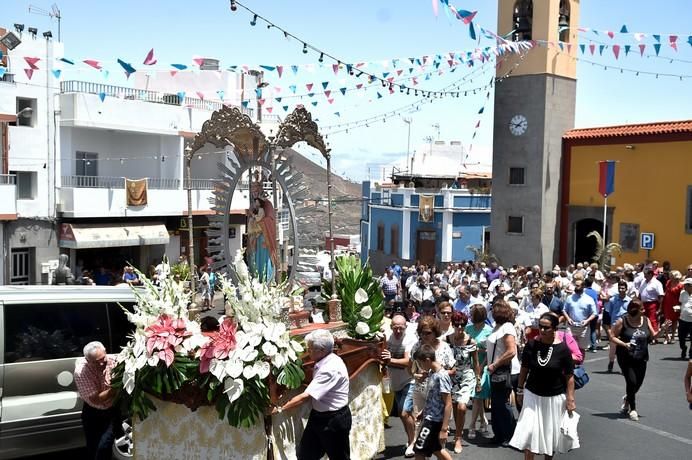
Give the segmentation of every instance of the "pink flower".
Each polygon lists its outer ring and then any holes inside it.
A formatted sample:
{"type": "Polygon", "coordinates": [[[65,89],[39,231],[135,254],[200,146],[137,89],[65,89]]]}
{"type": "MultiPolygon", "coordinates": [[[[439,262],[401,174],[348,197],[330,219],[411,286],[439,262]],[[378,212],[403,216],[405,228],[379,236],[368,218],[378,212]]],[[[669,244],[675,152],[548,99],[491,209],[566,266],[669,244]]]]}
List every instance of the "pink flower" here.
{"type": "Polygon", "coordinates": [[[226,359],[236,346],[236,326],[232,319],[227,317],[220,325],[219,331],[212,336],[211,340],[201,347],[198,353],[200,360],[200,372],[203,373],[209,372],[210,363],[212,359],[226,359]]]}
{"type": "Polygon", "coordinates": [[[159,358],[165,362],[168,368],[173,363],[175,355],[175,348],[182,343],[185,338],[193,334],[187,330],[185,321],[181,318],[172,319],[166,314],[159,316],[156,322],[145,329],[146,341],[146,348],[149,356],[157,354],[159,358]]]}

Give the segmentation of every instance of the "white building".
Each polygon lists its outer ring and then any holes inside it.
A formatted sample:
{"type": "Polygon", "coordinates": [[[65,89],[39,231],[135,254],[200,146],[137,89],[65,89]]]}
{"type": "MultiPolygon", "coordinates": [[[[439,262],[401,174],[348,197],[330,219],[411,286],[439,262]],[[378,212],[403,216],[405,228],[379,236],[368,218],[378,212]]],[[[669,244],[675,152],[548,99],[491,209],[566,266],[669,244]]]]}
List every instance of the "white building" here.
{"type": "MultiPolygon", "coordinates": [[[[258,122],[255,92],[261,76],[218,71],[218,62],[210,58],[201,71],[178,73],[179,81],[173,82],[169,72],[135,74],[134,87],[124,87],[63,78],[59,80],[51,73],[51,64],[63,54],[63,45],[56,41],[30,37],[24,31],[21,44],[13,50],[3,50],[8,71],[0,85],[0,116],[3,138],[3,169],[0,178],[0,216],[5,265],[0,273],[0,283],[47,283],[49,274],[42,274],[42,264],[55,263],[59,253],[68,253],[75,277],[84,269],[93,270],[97,276],[100,266],[115,272],[126,262],[144,270],[166,255],[172,262],[187,251],[188,244],[185,140],[193,138],[213,112],[226,104],[240,105],[241,100],[252,100],[242,111],[258,122]],[[124,179],[147,179],[146,205],[128,206],[124,179]],[[25,56],[43,56],[31,79],[24,71],[25,56]],[[223,101],[217,92],[220,87],[225,94],[223,101]]],[[[206,254],[208,218],[213,213],[210,199],[219,173],[218,162],[225,162],[227,152],[207,147],[191,160],[193,226],[196,262],[201,265],[206,254]]],[[[248,191],[242,188],[235,191],[229,237],[232,249],[242,247],[248,191]]]]}

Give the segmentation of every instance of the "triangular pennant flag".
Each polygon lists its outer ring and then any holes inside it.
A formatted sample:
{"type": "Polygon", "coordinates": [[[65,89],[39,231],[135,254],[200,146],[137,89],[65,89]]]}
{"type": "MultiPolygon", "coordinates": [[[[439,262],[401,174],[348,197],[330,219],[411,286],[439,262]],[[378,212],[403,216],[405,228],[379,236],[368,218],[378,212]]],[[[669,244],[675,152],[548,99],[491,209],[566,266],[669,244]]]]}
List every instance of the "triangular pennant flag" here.
{"type": "Polygon", "coordinates": [[[318,105],[318,101],[314,101],[310,103],[314,106],[317,106],[318,105]]]}
{"type": "Polygon", "coordinates": [[[282,101],[282,97],[276,97],[275,100],[276,102],[280,103],[282,101]]]}
{"type": "Polygon", "coordinates": [[[573,43],[567,43],[567,48],[568,54],[571,54],[572,44],[573,43]]]}
{"type": "Polygon", "coordinates": [[[606,31],[607,35],[612,39],[614,38],[614,32],[610,31],[606,31]]]}
{"type": "Polygon", "coordinates": [[[290,85],[289,88],[292,92],[293,93],[295,94],[296,92],[297,86],[295,85],[290,85]]]}
{"type": "Polygon", "coordinates": [[[652,35],[655,40],[660,43],[660,35],[655,34],[653,35],[652,35]]]}
{"type": "Polygon", "coordinates": [[[309,83],[305,85],[307,86],[306,87],[308,91],[311,91],[313,87],[313,83],[309,83]]]}
{"type": "Polygon", "coordinates": [[[643,33],[634,33],[633,35],[635,39],[639,42],[645,37],[645,34],[643,33]]]}
{"type": "Polygon", "coordinates": [[[626,57],[629,53],[631,48],[631,45],[625,45],[624,47],[626,57]]]}
{"type": "Polygon", "coordinates": [[[135,70],[129,63],[127,63],[120,59],[117,59],[118,64],[124,69],[125,73],[128,78],[131,74],[136,72],[136,68],[135,70]]]}
{"type": "Polygon", "coordinates": [[[82,61],[86,64],[98,70],[99,70],[102,68],[100,62],[95,60],[91,60],[90,59],[82,61]]]}
{"type": "Polygon", "coordinates": [[[291,68],[292,72],[293,70],[294,75],[298,73],[298,66],[296,65],[292,65],[291,68]]]}
{"type": "Polygon", "coordinates": [[[383,97],[378,91],[377,94],[377,98],[379,99],[383,97]]]}
{"type": "Polygon", "coordinates": [[[617,45],[613,45],[612,48],[614,55],[617,61],[618,57],[619,59],[620,45],[615,44],[617,45]]]}
{"type": "Polygon", "coordinates": [[[314,98],[315,94],[314,92],[310,92],[309,94],[308,92],[308,96],[312,98],[313,96],[314,98]]]}
{"type": "Polygon", "coordinates": [[[477,38],[475,31],[475,27],[473,23],[471,21],[469,24],[469,33],[470,37],[472,40],[476,40],[477,38]]]}
{"type": "Polygon", "coordinates": [[[328,100],[329,104],[331,104],[335,101],[333,100],[335,99],[331,98],[329,99],[328,100]]]}
{"type": "Polygon", "coordinates": [[[334,116],[335,115],[338,117],[340,117],[340,112],[334,112],[334,116]]]}
{"type": "Polygon", "coordinates": [[[346,68],[348,74],[352,74],[353,73],[352,68],[352,64],[348,64],[347,63],[346,68]]]}
{"type": "Polygon", "coordinates": [[[34,69],[28,68],[24,70],[29,80],[31,80],[31,79],[33,75],[34,69]]]}
{"type": "Polygon", "coordinates": [[[478,128],[480,125],[481,121],[479,120],[478,120],[475,126],[475,128],[478,128]]]}
{"type": "Polygon", "coordinates": [[[606,47],[606,45],[600,45],[599,48],[599,53],[602,57],[603,52],[606,47]]]}
{"type": "Polygon", "coordinates": [[[60,78],[62,70],[58,69],[53,69],[52,72],[55,78],[58,79],[60,78]]]}
{"type": "Polygon", "coordinates": [[[196,94],[197,95],[199,99],[203,100],[205,99],[204,94],[203,92],[199,91],[197,91],[196,94]]]}
{"type": "Polygon", "coordinates": [[[247,108],[248,108],[249,104],[250,101],[248,100],[243,100],[245,101],[241,101],[241,103],[242,107],[247,108]]]}
{"type": "Polygon", "coordinates": [[[108,79],[109,73],[109,71],[104,69],[102,69],[101,72],[104,79],[108,79]]]}
{"type": "Polygon", "coordinates": [[[267,107],[266,110],[268,113],[271,113],[273,109],[273,107],[267,107]]]}
{"type": "Polygon", "coordinates": [[[218,95],[220,100],[222,101],[224,100],[224,96],[225,94],[224,90],[217,90],[217,95],[218,95]]]}
{"type": "Polygon", "coordinates": [[[256,88],[255,90],[256,96],[258,99],[262,98],[262,88],[256,88]]]}
{"type": "Polygon", "coordinates": [[[181,64],[171,64],[171,66],[179,70],[183,70],[187,69],[187,65],[181,64]]]}
{"type": "Polygon", "coordinates": [[[330,97],[331,91],[329,90],[325,91],[324,92],[325,96],[328,98],[330,97]]]}
{"type": "Polygon", "coordinates": [[[691,35],[687,37],[689,38],[688,39],[687,41],[690,45],[691,47],[692,45],[692,35],[691,35]]]}
{"type": "Polygon", "coordinates": [[[0,80],[4,76],[7,70],[5,67],[0,67],[0,80]]]}
{"type": "Polygon", "coordinates": [[[154,56],[154,49],[152,48],[147,54],[143,63],[145,65],[154,65],[158,62],[157,61],[154,56]]]}
{"type": "Polygon", "coordinates": [[[33,70],[37,70],[38,68],[36,65],[36,63],[41,59],[37,57],[24,57],[24,59],[30,67],[33,70]]]}
{"type": "Polygon", "coordinates": [[[561,51],[564,51],[564,46],[563,42],[558,42],[558,45],[561,51]]]}
{"type": "Polygon", "coordinates": [[[628,30],[626,25],[623,25],[621,29],[620,28],[620,33],[628,33],[628,30]]]}
{"type": "Polygon", "coordinates": [[[177,96],[181,104],[184,102],[185,97],[186,93],[182,91],[181,91],[177,93],[177,96]]]}
{"type": "Polygon", "coordinates": [[[356,88],[359,89],[360,89],[364,86],[363,85],[362,83],[358,83],[357,85],[356,83],[356,88]]]}
{"type": "Polygon", "coordinates": [[[260,106],[264,104],[266,100],[264,99],[258,99],[257,101],[260,106]]]}
{"type": "Polygon", "coordinates": [[[193,57],[192,61],[197,65],[201,67],[204,64],[205,60],[203,57],[193,57]]]}
{"type": "Polygon", "coordinates": [[[103,101],[104,103],[104,101],[106,97],[106,93],[104,92],[100,92],[98,95],[98,96],[102,103],[103,101]]]}
{"type": "Polygon", "coordinates": [[[179,72],[176,70],[173,70],[169,71],[169,72],[171,76],[171,77],[175,77],[175,75],[179,72]]]}
{"type": "Polygon", "coordinates": [[[277,68],[275,66],[261,65],[260,66],[260,67],[268,71],[273,71],[277,68]]]}
{"type": "Polygon", "coordinates": [[[586,46],[585,44],[580,44],[579,47],[581,51],[582,54],[584,54],[586,46]]]}
{"type": "Polygon", "coordinates": [[[282,107],[285,112],[287,112],[289,108],[289,107],[290,106],[286,105],[282,107]]]}
{"type": "Polygon", "coordinates": [[[484,111],[484,107],[482,107],[478,112],[478,114],[482,114],[484,111]]]}
{"type": "Polygon", "coordinates": [[[396,71],[397,75],[397,76],[401,76],[401,75],[403,71],[402,69],[399,69],[396,71]]]}
{"type": "Polygon", "coordinates": [[[339,70],[339,64],[333,64],[332,67],[334,74],[337,75],[339,70]]]}
{"type": "Polygon", "coordinates": [[[678,36],[676,35],[670,35],[669,38],[669,43],[671,47],[672,48],[676,51],[678,50],[677,47],[677,42],[678,36]]]}
{"type": "Polygon", "coordinates": [[[592,56],[593,55],[595,51],[595,43],[594,45],[593,43],[589,45],[589,49],[592,56]]]}
{"type": "Polygon", "coordinates": [[[283,66],[276,66],[276,70],[279,77],[280,78],[282,77],[283,71],[283,66]]]}
{"type": "Polygon", "coordinates": [[[391,72],[383,72],[382,75],[383,78],[387,78],[390,73],[391,72]]]}
{"type": "Polygon", "coordinates": [[[345,87],[340,88],[339,90],[342,94],[342,95],[346,96],[345,95],[347,91],[347,88],[345,87]]]}
{"type": "Polygon", "coordinates": [[[658,56],[661,48],[661,44],[660,43],[656,43],[653,45],[657,56],[658,56]]]}
{"type": "Polygon", "coordinates": [[[645,48],[646,48],[646,44],[640,44],[639,47],[640,51],[640,55],[643,56],[645,48]]]}
{"type": "Polygon", "coordinates": [[[73,65],[75,64],[74,61],[71,60],[66,58],[61,58],[60,61],[61,61],[68,64],[73,65]]]}
{"type": "Polygon", "coordinates": [[[238,67],[237,65],[230,65],[228,68],[229,71],[236,72],[236,71],[238,67]]]}
{"type": "Polygon", "coordinates": [[[326,81],[321,83],[323,87],[323,89],[327,90],[325,89],[328,87],[329,83],[330,82],[326,81]]]}

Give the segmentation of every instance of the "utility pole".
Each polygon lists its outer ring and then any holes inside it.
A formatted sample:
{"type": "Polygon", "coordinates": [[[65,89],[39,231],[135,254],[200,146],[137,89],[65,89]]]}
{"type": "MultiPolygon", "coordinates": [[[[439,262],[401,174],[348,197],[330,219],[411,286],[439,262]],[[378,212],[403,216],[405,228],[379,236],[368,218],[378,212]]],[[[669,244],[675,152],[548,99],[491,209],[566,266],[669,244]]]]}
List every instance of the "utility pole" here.
{"type": "Polygon", "coordinates": [[[410,163],[410,142],[411,128],[412,118],[408,117],[403,117],[402,120],[406,123],[408,127],[407,146],[407,159],[406,164],[408,170],[410,163]]]}
{"type": "Polygon", "coordinates": [[[331,192],[332,188],[331,179],[331,156],[330,151],[328,147],[324,155],[327,163],[327,170],[328,216],[329,239],[330,251],[330,259],[331,279],[332,295],[336,294],[335,271],[335,260],[334,249],[335,251],[334,243],[332,221],[332,209],[331,192]]]}
{"type": "Polygon", "coordinates": [[[186,165],[186,182],[188,207],[187,214],[188,238],[189,238],[188,245],[188,251],[189,265],[191,269],[191,280],[192,302],[194,305],[194,301],[196,292],[194,253],[193,224],[192,201],[191,165],[192,156],[193,156],[192,148],[188,145],[185,149],[186,165]]]}

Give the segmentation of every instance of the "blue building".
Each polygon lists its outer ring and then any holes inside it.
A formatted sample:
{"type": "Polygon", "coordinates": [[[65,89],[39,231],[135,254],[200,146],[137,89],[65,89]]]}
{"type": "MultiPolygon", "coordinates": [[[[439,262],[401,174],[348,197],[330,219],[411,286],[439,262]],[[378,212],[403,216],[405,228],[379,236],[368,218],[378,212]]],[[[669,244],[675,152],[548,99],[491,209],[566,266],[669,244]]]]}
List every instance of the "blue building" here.
{"type": "Polygon", "coordinates": [[[410,265],[416,262],[441,266],[447,263],[474,259],[474,253],[466,247],[484,248],[489,234],[491,204],[490,185],[490,175],[486,173],[464,174],[446,177],[427,177],[416,175],[394,173],[391,182],[382,184],[366,181],[362,185],[363,203],[361,221],[361,257],[363,261],[369,258],[375,273],[379,273],[395,259],[402,265],[410,265]]]}

